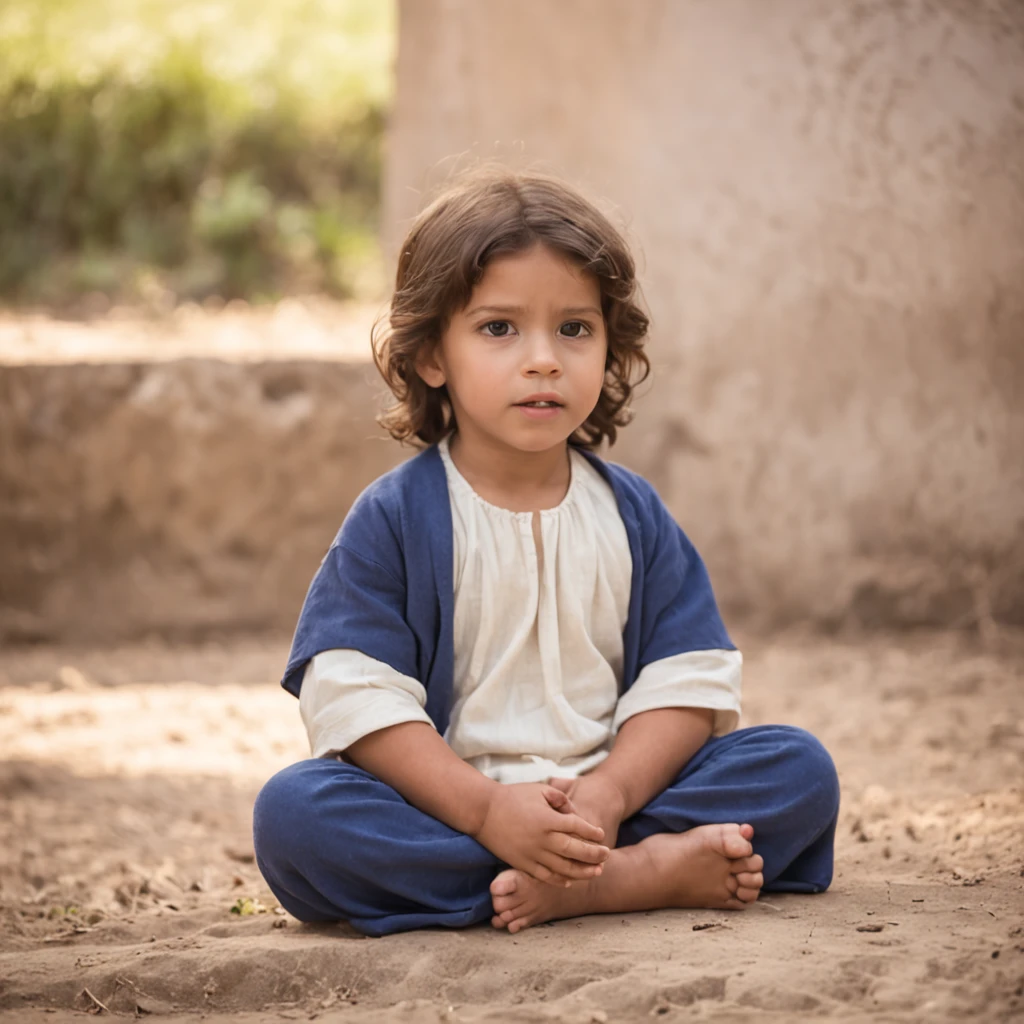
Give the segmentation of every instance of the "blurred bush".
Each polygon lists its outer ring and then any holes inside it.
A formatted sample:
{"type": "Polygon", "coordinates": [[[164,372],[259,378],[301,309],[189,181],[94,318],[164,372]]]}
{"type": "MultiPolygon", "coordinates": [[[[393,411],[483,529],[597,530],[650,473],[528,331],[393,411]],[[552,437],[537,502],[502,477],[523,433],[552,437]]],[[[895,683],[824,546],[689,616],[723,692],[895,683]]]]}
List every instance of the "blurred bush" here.
{"type": "Polygon", "coordinates": [[[0,6],[0,300],[65,307],[86,295],[164,303],[215,296],[271,299],[287,292],[324,291],[342,297],[374,290],[380,278],[376,236],[382,135],[390,88],[394,19],[393,3],[376,0],[5,0],[0,6]]]}

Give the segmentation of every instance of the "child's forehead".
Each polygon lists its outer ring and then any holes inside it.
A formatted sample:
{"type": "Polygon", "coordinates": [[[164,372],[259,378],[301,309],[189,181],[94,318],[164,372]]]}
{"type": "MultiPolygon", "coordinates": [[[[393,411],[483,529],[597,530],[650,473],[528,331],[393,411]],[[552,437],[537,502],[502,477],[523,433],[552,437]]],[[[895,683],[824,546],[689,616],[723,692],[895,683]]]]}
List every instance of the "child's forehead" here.
{"type": "Polygon", "coordinates": [[[597,278],[572,257],[539,242],[529,248],[518,252],[497,255],[487,262],[480,277],[473,289],[467,306],[471,307],[479,302],[502,296],[509,302],[514,300],[520,304],[532,298],[576,297],[582,301],[590,301],[601,292],[597,278]]]}

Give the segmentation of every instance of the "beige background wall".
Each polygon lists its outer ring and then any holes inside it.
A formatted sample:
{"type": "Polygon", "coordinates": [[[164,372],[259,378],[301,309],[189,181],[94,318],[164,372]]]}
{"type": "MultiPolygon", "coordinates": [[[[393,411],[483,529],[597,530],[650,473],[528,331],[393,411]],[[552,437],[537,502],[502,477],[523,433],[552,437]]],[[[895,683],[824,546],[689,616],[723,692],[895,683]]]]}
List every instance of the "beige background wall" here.
{"type": "Polygon", "coordinates": [[[768,620],[971,623],[980,618],[1024,619],[1024,8],[1019,0],[835,2],[831,0],[493,0],[404,0],[401,4],[397,104],[392,124],[384,219],[392,252],[424,194],[452,166],[491,156],[558,169],[615,205],[642,253],[645,292],[653,315],[654,380],[613,457],[648,473],[705,555],[725,605],[768,620]]]}
{"type": "Polygon", "coordinates": [[[307,586],[352,502],[370,481],[399,462],[404,453],[372,421],[380,400],[376,372],[363,361],[300,359],[241,361],[213,358],[0,365],[0,643],[65,640],[103,643],[157,634],[193,640],[235,632],[280,632],[293,629],[307,586]]]}

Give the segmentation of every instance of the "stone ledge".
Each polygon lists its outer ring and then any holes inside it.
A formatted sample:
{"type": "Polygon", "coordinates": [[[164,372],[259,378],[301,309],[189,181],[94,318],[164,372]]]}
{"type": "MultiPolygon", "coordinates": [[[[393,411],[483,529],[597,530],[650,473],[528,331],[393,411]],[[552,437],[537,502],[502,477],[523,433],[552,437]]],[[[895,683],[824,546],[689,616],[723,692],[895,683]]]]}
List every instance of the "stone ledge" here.
{"type": "Polygon", "coordinates": [[[155,633],[196,637],[219,631],[291,630],[310,579],[353,500],[368,483],[409,455],[373,422],[383,391],[375,370],[365,362],[295,360],[237,363],[208,358],[83,364],[10,365],[0,368],[0,630],[3,641],[115,640],[155,633]]]}

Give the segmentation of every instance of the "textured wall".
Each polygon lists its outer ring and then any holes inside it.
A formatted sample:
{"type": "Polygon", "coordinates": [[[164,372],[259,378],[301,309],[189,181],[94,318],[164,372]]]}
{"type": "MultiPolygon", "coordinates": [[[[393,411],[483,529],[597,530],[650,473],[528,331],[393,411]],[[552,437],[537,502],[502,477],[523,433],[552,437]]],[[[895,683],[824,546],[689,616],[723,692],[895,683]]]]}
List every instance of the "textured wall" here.
{"type": "Polygon", "coordinates": [[[397,107],[393,119],[384,209],[392,248],[429,188],[452,166],[481,157],[544,163],[615,203],[642,253],[644,288],[655,322],[651,348],[657,373],[614,457],[648,473],[705,554],[724,603],[758,618],[962,623],[995,617],[1024,621],[1024,4],[1017,0],[772,0],[518,0],[404,0],[401,4],[397,107]]]}
{"type": "Polygon", "coordinates": [[[406,454],[373,424],[380,390],[375,371],[361,363],[315,361],[229,362],[212,359],[182,359],[170,361],[0,367],[0,642],[58,640],[105,642],[154,633],[191,637],[224,631],[290,630],[294,626],[307,586],[351,502],[370,481],[396,464],[406,454]]]}

